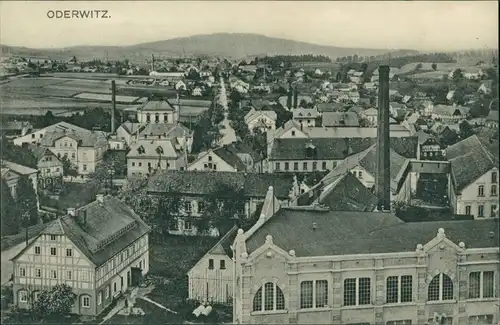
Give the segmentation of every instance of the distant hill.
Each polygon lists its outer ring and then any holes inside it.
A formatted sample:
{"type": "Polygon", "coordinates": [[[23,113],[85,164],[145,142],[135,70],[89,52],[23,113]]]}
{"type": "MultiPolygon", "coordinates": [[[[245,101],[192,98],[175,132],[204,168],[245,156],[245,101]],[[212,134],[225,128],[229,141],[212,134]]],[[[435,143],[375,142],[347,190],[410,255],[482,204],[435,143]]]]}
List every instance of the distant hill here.
{"type": "Polygon", "coordinates": [[[307,54],[322,55],[328,56],[333,58],[357,54],[358,56],[371,55],[380,55],[390,52],[396,55],[408,55],[418,53],[418,51],[410,50],[401,50],[354,48],[348,48],[320,45],[254,34],[247,34],[217,33],[219,34],[199,35],[121,47],[115,46],[79,46],[60,49],[33,49],[22,47],[13,47],[0,45],[2,55],[49,57],[57,60],[68,59],[72,56],[76,56],[79,60],[89,60],[95,58],[122,59],[127,58],[132,61],[150,58],[152,53],[156,56],[189,56],[196,55],[221,56],[236,59],[250,56],[307,54]]]}

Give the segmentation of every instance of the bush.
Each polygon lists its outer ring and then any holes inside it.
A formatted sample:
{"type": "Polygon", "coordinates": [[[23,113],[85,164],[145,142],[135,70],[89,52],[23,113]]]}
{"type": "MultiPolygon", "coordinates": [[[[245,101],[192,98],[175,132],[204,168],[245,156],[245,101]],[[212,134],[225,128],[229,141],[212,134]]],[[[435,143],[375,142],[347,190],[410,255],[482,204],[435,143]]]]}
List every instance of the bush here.
{"type": "Polygon", "coordinates": [[[3,310],[7,309],[9,304],[13,303],[13,292],[12,285],[7,285],[9,286],[2,286],[0,294],[0,300],[1,310],[3,310]]]}

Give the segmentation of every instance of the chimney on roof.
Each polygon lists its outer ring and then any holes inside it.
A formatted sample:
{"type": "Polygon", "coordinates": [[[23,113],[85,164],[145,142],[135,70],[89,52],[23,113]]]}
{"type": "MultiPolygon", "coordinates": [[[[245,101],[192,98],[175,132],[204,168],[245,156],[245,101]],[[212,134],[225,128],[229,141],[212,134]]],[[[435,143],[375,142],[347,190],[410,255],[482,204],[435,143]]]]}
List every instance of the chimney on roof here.
{"type": "Polygon", "coordinates": [[[99,203],[103,203],[104,199],[104,194],[97,194],[96,197],[96,201],[99,203]]]}
{"type": "Polygon", "coordinates": [[[378,198],[378,203],[377,208],[381,211],[390,211],[390,158],[389,153],[390,147],[389,124],[389,72],[390,68],[386,65],[379,66],[379,83],[378,106],[377,150],[377,165],[376,188],[376,194],[378,198]]]}
{"type": "Polygon", "coordinates": [[[75,208],[67,208],[67,214],[73,216],[75,216],[75,208]]]}

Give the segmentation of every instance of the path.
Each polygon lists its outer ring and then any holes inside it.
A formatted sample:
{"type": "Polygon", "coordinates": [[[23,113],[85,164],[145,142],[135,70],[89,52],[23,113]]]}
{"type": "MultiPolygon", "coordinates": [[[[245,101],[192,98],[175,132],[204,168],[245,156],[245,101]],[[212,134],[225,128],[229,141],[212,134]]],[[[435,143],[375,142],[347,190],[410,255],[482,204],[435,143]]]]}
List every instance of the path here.
{"type": "Polygon", "coordinates": [[[136,298],[141,299],[151,303],[171,313],[176,314],[177,314],[177,312],[167,308],[164,306],[154,301],[147,297],[138,297],[136,298]]]}
{"type": "MultiPolygon", "coordinates": [[[[6,284],[9,280],[12,274],[13,268],[13,263],[9,260],[19,253],[26,245],[24,241],[23,242],[1,252],[0,284],[2,285],[6,284]]],[[[32,240],[34,239],[30,239],[30,241],[32,240]]]]}
{"type": "Polygon", "coordinates": [[[218,99],[219,103],[224,109],[224,119],[220,124],[224,126],[221,129],[221,134],[223,135],[220,141],[220,144],[223,145],[231,144],[237,140],[236,135],[234,129],[230,125],[230,121],[228,118],[228,105],[227,92],[223,78],[221,76],[220,81],[220,93],[218,99]]]}

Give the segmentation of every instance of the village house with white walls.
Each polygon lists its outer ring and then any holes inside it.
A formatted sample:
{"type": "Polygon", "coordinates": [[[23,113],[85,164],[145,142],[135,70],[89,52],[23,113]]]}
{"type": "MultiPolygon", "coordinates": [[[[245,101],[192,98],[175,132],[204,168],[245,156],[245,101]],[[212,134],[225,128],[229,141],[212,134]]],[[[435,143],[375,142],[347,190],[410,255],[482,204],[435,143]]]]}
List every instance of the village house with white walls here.
{"type": "Polygon", "coordinates": [[[244,120],[248,127],[249,131],[253,133],[253,129],[258,129],[264,132],[271,130],[276,130],[276,124],[277,116],[276,112],[268,110],[260,110],[258,111],[253,108],[245,115],[244,120]]]}
{"type": "MultiPolygon", "coordinates": [[[[169,233],[176,235],[200,235],[195,225],[196,219],[204,217],[206,207],[206,200],[212,199],[214,194],[222,200],[239,196],[241,200],[239,208],[240,215],[249,218],[258,211],[266,196],[269,186],[274,187],[274,194],[283,205],[287,205],[301,193],[301,184],[288,175],[280,174],[235,172],[177,171],[170,171],[160,170],[150,177],[147,188],[149,194],[168,197],[173,196],[182,202],[181,206],[170,226],[169,233]]],[[[219,236],[219,229],[208,229],[208,235],[219,236]]]]}
{"type": "MultiPolygon", "coordinates": [[[[2,159],[0,167],[1,169],[1,178],[6,184],[10,190],[13,198],[16,199],[18,196],[18,191],[17,191],[19,179],[23,176],[26,176],[32,182],[35,192],[38,193],[38,170],[25,166],[9,161],[2,159]]],[[[37,198],[37,205],[39,206],[38,196],[37,198]]]]}
{"type": "Polygon", "coordinates": [[[176,140],[169,140],[157,139],[147,140],[138,140],[130,146],[130,149],[126,155],[127,163],[127,171],[128,177],[143,175],[150,175],[157,170],[183,170],[187,165],[187,149],[183,148],[180,144],[174,143],[176,140]]]}
{"type": "Polygon", "coordinates": [[[21,146],[25,144],[39,145],[49,149],[59,158],[65,157],[70,161],[73,168],[80,174],[84,175],[94,172],[97,164],[102,161],[104,155],[108,148],[107,138],[105,132],[101,131],[88,130],[65,122],[60,122],[55,124],[18,138],[14,139],[14,144],[21,146]]]}
{"type": "Polygon", "coordinates": [[[50,222],[40,234],[27,246],[12,258],[14,270],[13,278],[14,304],[21,309],[29,309],[32,301],[43,290],[48,289],[58,284],[68,284],[78,297],[70,312],[81,315],[98,315],[110,305],[115,297],[138,285],[141,280],[149,271],[149,242],[148,235],[150,228],[127,205],[115,198],[98,194],[96,200],[82,207],[69,209],[66,215],[50,222]]]}
{"type": "Polygon", "coordinates": [[[493,217],[498,218],[499,198],[499,166],[498,157],[494,157],[494,154],[486,148],[487,144],[480,140],[476,134],[445,149],[446,157],[450,162],[451,166],[451,178],[450,182],[449,193],[452,209],[458,214],[473,215],[476,219],[491,218],[493,217]]]}
{"type": "Polygon", "coordinates": [[[144,103],[139,107],[137,109],[137,119],[139,123],[177,123],[178,119],[179,119],[178,112],[171,103],[167,100],[163,99],[164,100],[150,100],[144,103]]]}

